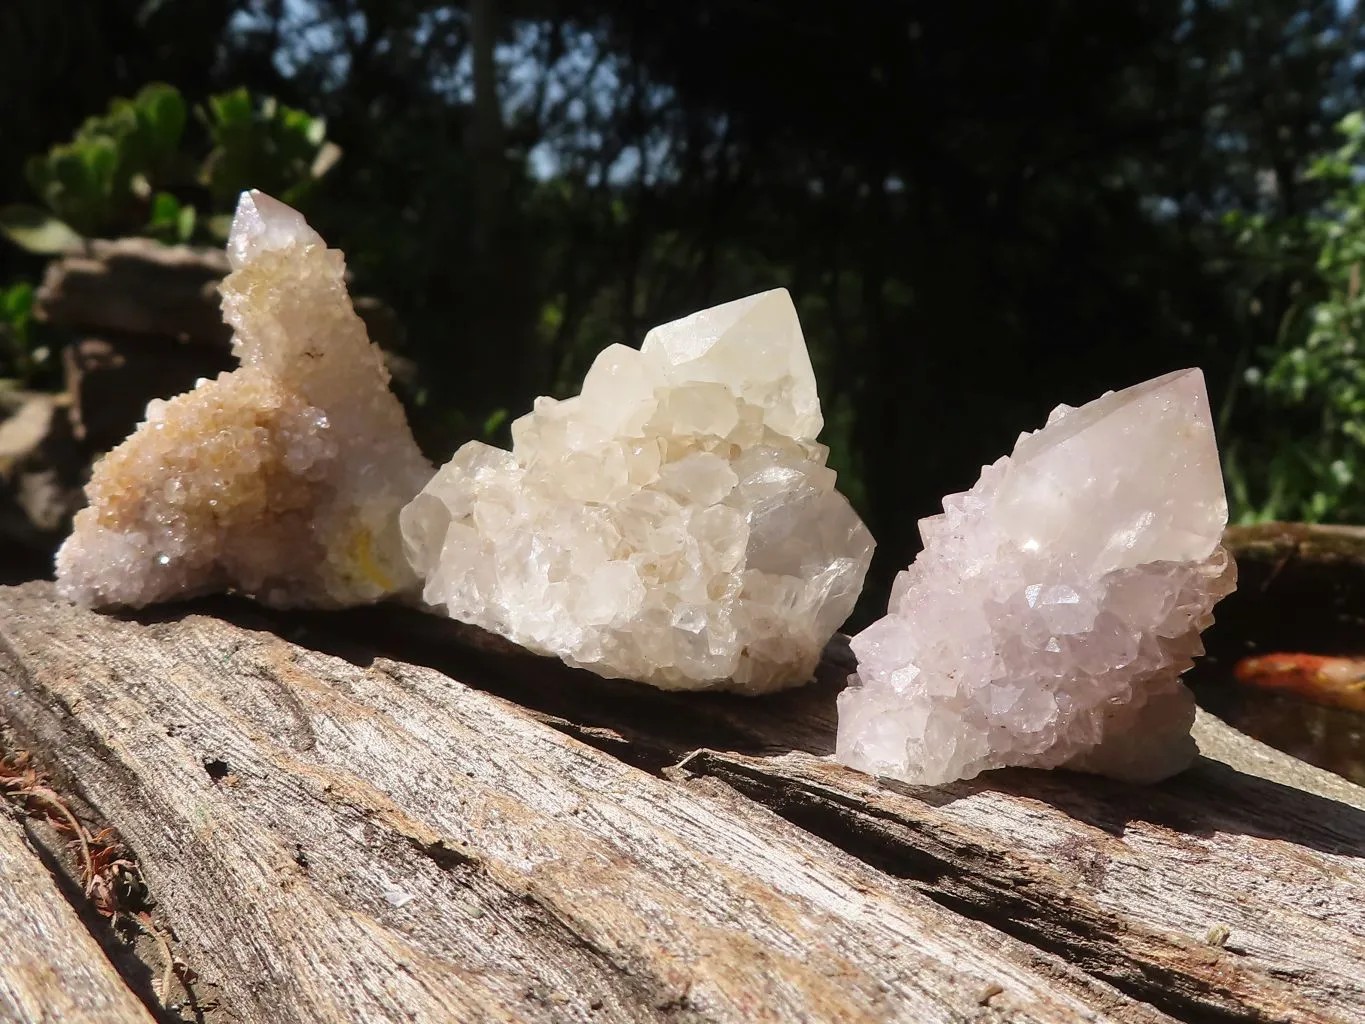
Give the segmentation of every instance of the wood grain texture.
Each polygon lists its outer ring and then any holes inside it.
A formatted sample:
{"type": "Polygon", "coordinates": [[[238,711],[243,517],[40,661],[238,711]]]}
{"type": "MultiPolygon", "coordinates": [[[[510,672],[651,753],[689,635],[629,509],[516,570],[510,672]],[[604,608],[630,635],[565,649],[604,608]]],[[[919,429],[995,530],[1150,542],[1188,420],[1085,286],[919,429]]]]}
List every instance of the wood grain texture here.
{"type": "Polygon", "coordinates": [[[1225,673],[1239,657],[1272,651],[1300,651],[1318,654],[1365,654],[1365,527],[1270,522],[1246,526],[1232,526],[1225,532],[1224,543],[1238,561],[1239,589],[1218,605],[1216,613],[1220,626],[1209,632],[1209,657],[1196,664],[1194,676],[1208,676],[1208,668],[1222,665],[1225,673]]]}
{"type": "Polygon", "coordinates": [[[667,694],[570,671],[469,629],[399,608],[329,616],[271,616],[226,600],[134,618],[100,617],[60,603],[44,583],[0,590],[0,736],[39,753],[129,844],[186,963],[220,992],[226,1019],[245,1021],[1302,1021],[1365,1021],[1365,813],[1328,786],[1278,782],[1209,758],[1172,783],[1142,790],[1066,773],[1001,772],[953,786],[919,790],[874,780],[831,763],[834,695],[848,666],[846,651],[831,649],[817,685],[767,699],[667,694]]]}
{"type": "Polygon", "coordinates": [[[918,788],[872,779],[829,761],[836,720],[834,699],[853,663],[845,647],[831,646],[817,684],[756,703],[722,695],[683,697],[580,676],[555,686],[564,670],[487,638],[439,644],[425,618],[395,622],[408,653],[467,678],[493,679],[558,727],[646,765],[676,764],[684,775],[714,777],[961,913],[1064,956],[1140,999],[1184,1020],[1365,1020],[1365,903],[1365,790],[1244,737],[1202,712],[1195,729],[1203,755],[1191,771],[1160,786],[1137,787],[1060,772],[1003,771],[941,788],[918,788]],[[1209,943],[1227,928],[1226,944],[1209,943]]]}
{"type": "Polygon", "coordinates": [[[0,1020],[8,1024],[153,1024],[153,1019],[103,954],[27,840],[20,824],[0,805],[0,1020]]]}

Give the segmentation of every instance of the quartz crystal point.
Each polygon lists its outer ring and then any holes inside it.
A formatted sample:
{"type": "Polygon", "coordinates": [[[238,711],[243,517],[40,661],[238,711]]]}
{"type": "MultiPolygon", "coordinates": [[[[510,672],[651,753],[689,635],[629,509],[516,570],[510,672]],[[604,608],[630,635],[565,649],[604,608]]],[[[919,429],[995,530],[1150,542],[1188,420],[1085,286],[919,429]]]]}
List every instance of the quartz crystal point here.
{"type": "Polygon", "coordinates": [[[396,513],[432,475],[413,439],[400,404],[388,388],[389,373],[346,294],[343,254],[329,248],[296,210],[254,190],[241,195],[227,245],[231,272],[221,285],[223,310],[241,366],[170,400],[150,402],[145,420],[127,440],[97,463],[87,490],[89,505],[76,516],[74,531],[57,555],[58,590],[88,606],[137,606],[198,593],[235,588],[274,606],[335,607],[366,603],[416,586],[402,549],[396,513]]]}
{"type": "Polygon", "coordinates": [[[1060,406],[1039,432],[1021,435],[1012,454],[987,467],[972,490],[945,498],[943,514],[920,522],[924,550],[895,581],[888,614],[852,639],[859,671],[840,698],[836,757],[856,768],[918,784],[940,784],[1003,766],[1074,767],[1133,781],[1153,781],[1181,771],[1193,758],[1193,698],[1178,677],[1203,650],[1199,633],[1211,623],[1213,604],[1235,588],[1235,566],[1220,543],[1228,511],[1202,372],[1186,369],[1098,399],[1078,409],[1060,406]]]}
{"type": "Polygon", "coordinates": [[[794,306],[786,290],[775,290],[721,305],[653,329],[639,350],[616,344],[599,353],[576,398],[537,398],[532,412],[513,423],[511,453],[476,442],[465,445],[401,514],[409,558],[425,581],[424,598],[458,618],[605,676],[634,679],[669,689],[727,689],[755,694],[809,681],[825,643],[852,610],[869,563],[873,540],[836,485],[825,448],[814,441],[822,425],[815,380],[794,306]]]}

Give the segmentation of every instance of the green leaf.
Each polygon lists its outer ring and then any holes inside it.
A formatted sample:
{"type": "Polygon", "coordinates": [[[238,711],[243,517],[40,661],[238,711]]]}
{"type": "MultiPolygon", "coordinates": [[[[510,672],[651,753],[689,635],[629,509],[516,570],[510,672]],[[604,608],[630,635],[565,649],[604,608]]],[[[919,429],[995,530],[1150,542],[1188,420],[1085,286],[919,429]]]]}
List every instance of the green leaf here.
{"type": "Polygon", "coordinates": [[[188,242],[194,233],[197,219],[196,208],[192,205],[185,205],[180,210],[177,220],[177,237],[180,242],[188,242]]]}
{"type": "Polygon", "coordinates": [[[30,252],[46,255],[53,255],[72,250],[82,245],[85,239],[63,221],[41,209],[30,205],[17,204],[0,208],[0,232],[22,248],[30,252]]]}
{"type": "Polygon", "coordinates": [[[35,294],[33,286],[29,282],[20,281],[6,288],[0,288],[0,319],[11,324],[23,324],[31,315],[35,294]]]}
{"type": "Polygon", "coordinates": [[[120,160],[119,144],[111,138],[95,138],[80,144],[79,155],[85,167],[86,180],[94,195],[104,198],[112,196],[114,189],[114,183],[120,160]]]}
{"type": "Polygon", "coordinates": [[[482,426],[483,436],[490,439],[507,420],[509,415],[508,410],[504,408],[499,408],[490,413],[485,420],[482,426]]]}
{"type": "Polygon", "coordinates": [[[208,103],[217,129],[249,126],[252,119],[253,112],[250,94],[244,86],[234,90],[210,97],[208,103]]]}
{"type": "Polygon", "coordinates": [[[164,228],[176,225],[181,214],[181,204],[175,196],[165,192],[160,192],[155,195],[152,204],[149,220],[149,226],[153,228],[164,228]]]}
{"type": "Polygon", "coordinates": [[[97,191],[90,175],[91,168],[80,148],[85,143],[78,142],[53,148],[47,161],[49,174],[47,199],[55,206],[52,197],[56,195],[58,202],[68,198],[76,202],[92,202],[96,197],[97,191]]]}
{"type": "Polygon", "coordinates": [[[303,132],[305,138],[312,146],[319,146],[325,141],[327,128],[325,119],[320,117],[309,117],[303,132]]]}
{"type": "Polygon", "coordinates": [[[559,330],[564,320],[564,308],[561,300],[555,299],[544,304],[541,310],[539,328],[543,337],[552,338],[559,330]]]}
{"type": "Polygon", "coordinates": [[[146,128],[153,157],[159,161],[175,152],[181,141],[186,118],[186,105],[178,89],[162,83],[154,83],[143,88],[138,94],[134,102],[139,122],[146,128]]]}

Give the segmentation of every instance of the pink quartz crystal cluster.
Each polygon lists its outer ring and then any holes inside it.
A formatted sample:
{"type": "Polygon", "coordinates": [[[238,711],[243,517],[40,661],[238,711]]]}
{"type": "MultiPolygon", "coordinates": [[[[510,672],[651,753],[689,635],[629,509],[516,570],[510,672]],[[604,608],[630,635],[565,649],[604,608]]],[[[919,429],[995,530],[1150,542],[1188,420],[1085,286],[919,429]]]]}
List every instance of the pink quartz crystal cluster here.
{"type": "Polygon", "coordinates": [[[868,772],[921,784],[940,784],[1003,766],[1075,767],[1136,781],[1156,780],[1184,769],[1196,752],[1188,732],[1194,716],[1194,699],[1178,677],[1203,650],[1199,632],[1211,623],[1213,605],[1235,588],[1235,567],[1220,543],[1228,512],[1203,374],[1186,369],[1104,397],[1078,409],[1059,406],[1042,430],[1021,436],[1012,455],[986,468],[972,490],[945,498],[943,514],[921,522],[924,550],[895,583],[887,615],[852,639],[859,671],[838,701],[837,759],[868,772]]]}

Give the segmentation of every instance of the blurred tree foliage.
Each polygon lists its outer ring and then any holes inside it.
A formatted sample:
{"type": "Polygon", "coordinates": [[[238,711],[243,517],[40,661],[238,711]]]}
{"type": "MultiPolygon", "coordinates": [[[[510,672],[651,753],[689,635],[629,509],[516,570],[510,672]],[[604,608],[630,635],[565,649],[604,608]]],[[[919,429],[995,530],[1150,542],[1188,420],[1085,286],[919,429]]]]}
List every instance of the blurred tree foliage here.
{"type": "MultiPolygon", "coordinates": [[[[0,7],[0,203],[24,199],[22,156],[47,151],[92,112],[157,80],[175,84],[192,108],[236,86],[320,118],[346,156],[302,204],[330,242],[345,248],[359,284],[400,310],[422,369],[427,414],[445,426],[447,447],[526,408],[533,393],[572,390],[593,355],[609,341],[637,341],[652,323],[778,283],[793,289],[818,367],[836,465],[880,542],[874,594],[918,547],[914,524],[1062,401],[1074,403],[1183,364],[1206,368],[1227,436],[1259,474],[1268,448],[1309,451],[1329,433],[1343,446],[1345,405],[1323,420],[1324,395],[1276,436],[1263,422],[1283,407],[1282,395],[1242,384],[1249,369],[1271,382],[1291,342],[1282,324],[1310,296],[1355,295],[1317,261],[1336,180],[1318,165],[1339,119],[1363,105],[1362,25],[1355,6],[1334,0],[1050,0],[956,4],[893,0],[840,5],[812,0],[462,0],[16,0],[0,7]]],[[[1247,508],[1266,506],[1266,481],[1251,473],[1240,493],[1247,508]]],[[[0,252],[0,281],[33,266],[0,252]]]]}
{"type": "MultiPolygon", "coordinates": [[[[1235,509],[1243,520],[1281,519],[1365,521],[1365,301],[1361,278],[1365,254],[1365,181],[1361,175],[1362,148],[1365,144],[1365,116],[1355,111],[1341,122],[1342,145],[1313,163],[1305,179],[1331,188],[1326,202],[1299,220],[1286,222],[1259,215],[1229,215],[1240,248],[1270,267],[1271,279],[1289,280],[1288,298],[1274,343],[1257,352],[1235,384],[1259,413],[1255,423],[1244,424],[1225,444],[1226,473],[1235,509]]],[[[1249,301],[1258,307],[1262,297],[1253,294],[1249,301]]]]}

